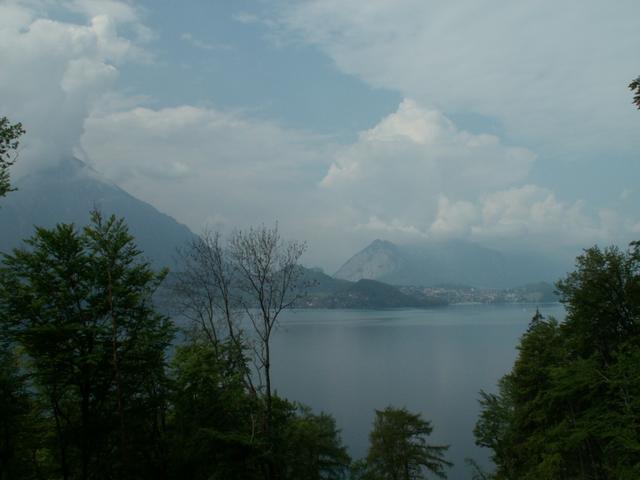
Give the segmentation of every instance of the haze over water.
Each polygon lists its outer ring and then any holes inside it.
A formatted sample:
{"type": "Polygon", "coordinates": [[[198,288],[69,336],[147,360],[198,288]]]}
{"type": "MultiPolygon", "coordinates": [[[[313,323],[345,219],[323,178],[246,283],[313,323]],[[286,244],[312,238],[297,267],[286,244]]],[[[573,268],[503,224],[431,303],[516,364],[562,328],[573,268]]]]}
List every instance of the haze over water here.
{"type": "MultiPolygon", "coordinates": [[[[488,452],[475,446],[472,431],[478,416],[478,393],[480,389],[493,392],[500,377],[510,370],[516,357],[516,344],[535,312],[536,305],[463,305],[431,310],[302,310],[287,312],[273,338],[273,377],[277,393],[311,406],[317,412],[324,411],[333,415],[352,456],[358,458],[366,454],[369,433],[375,409],[383,409],[386,405],[404,406],[432,421],[434,429],[429,441],[434,444],[451,444],[446,458],[455,463],[448,477],[453,480],[470,478],[470,471],[463,461],[469,456],[484,465],[489,465],[488,452]]],[[[540,310],[543,315],[564,319],[564,307],[559,304],[541,305],[540,310]]]]}

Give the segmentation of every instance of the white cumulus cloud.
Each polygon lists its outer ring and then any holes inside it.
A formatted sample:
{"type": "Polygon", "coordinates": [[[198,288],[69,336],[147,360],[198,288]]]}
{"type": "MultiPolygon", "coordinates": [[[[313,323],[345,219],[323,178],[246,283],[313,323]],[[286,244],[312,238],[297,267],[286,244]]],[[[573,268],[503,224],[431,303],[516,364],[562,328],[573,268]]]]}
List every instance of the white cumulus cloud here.
{"type": "Polygon", "coordinates": [[[526,178],[536,157],[530,150],[503,145],[496,136],[472,134],[458,129],[440,112],[423,108],[413,101],[405,100],[399,105],[398,110],[385,118],[373,128],[360,134],[358,141],[339,150],[321,185],[331,195],[352,205],[360,211],[363,224],[377,225],[381,223],[405,225],[398,231],[407,231],[407,225],[426,234],[433,221],[443,194],[460,200],[473,201],[481,194],[512,185],[526,178]],[[376,222],[368,222],[375,217],[376,222]]]}
{"type": "Polygon", "coordinates": [[[86,23],[81,24],[54,20],[43,16],[35,4],[8,1],[0,6],[0,96],[3,100],[2,113],[15,122],[22,122],[27,132],[22,143],[21,160],[15,167],[17,173],[31,169],[36,165],[53,162],[71,155],[82,134],[84,120],[89,114],[95,101],[111,88],[118,77],[118,65],[126,61],[141,61],[149,59],[147,54],[131,40],[119,34],[118,27],[122,22],[139,25],[132,6],[122,2],[110,1],[103,2],[91,1],[62,2],[67,6],[88,15],[86,23]]]}

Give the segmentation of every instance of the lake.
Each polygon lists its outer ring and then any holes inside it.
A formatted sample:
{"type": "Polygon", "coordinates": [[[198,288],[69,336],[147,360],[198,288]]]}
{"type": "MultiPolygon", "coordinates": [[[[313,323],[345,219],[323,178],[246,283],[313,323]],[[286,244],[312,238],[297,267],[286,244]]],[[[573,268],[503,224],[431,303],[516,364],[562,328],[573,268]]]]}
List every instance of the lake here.
{"type": "MultiPolygon", "coordinates": [[[[352,456],[357,459],[365,455],[374,411],[392,405],[423,413],[424,418],[432,421],[434,430],[429,443],[451,445],[446,458],[455,463],[448,476],[452,480],[470,479],[470,469],[464,463],[464,458],[471,457],[484,466],[489,466],[489,451],[475,446],[472,431],[479,413],[478,394],[480,388],[495,393],[497,380],[510,370],[517,353],[516,346],[535,311],[536,305],[460,305],[428,310],[298,310],[286,312],[273,338],[272,369],[273,383],[279,394],[333,415],[342,431],[342,437],[352,456]]],[[[561,304],[540,305],[541,314],[562,320],[565,314],[561,304]]]]}

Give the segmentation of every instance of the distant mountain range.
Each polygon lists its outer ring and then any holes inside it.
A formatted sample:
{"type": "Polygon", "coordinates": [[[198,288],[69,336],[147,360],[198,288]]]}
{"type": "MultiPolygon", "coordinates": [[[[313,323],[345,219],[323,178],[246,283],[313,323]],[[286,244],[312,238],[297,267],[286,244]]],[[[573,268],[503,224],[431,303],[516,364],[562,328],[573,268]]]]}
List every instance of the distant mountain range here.
{"type": "Polygon", "coordinates": [[[393,308],[422,308],[446,305],[446,301],[421,295],[413,295],[404,293],[394,286],[373,280],[362,279],[355,282],[334,278],[316,269],[304,269],[302,279],[309,285],[306,291],[306,296],[298,307],[315,308],[353,308],[370,309],[393,308]]]}
{"type": "Polygon", "coordinates": [[[91,210],[95,207],[108,215],[113,214],[124,218],[144,255],[156,266],[172,266],[176,248],[195,236],[186,226],[179,223],[171,217],[160,212],[152,206],[134,197],[103,177],[82,161],[75,159],[68,159],[56,166],[33,173],[19,180],[15,185],[18,190],[0,199],[0,251],[5,252],[20,245],[22,240],[33,235],[35,226],[49,228],[58,223],[73,223],[80,227],[88,223],[91,210]]]}
{"type": "Polygon", "coordinates": [[[328,276],[318,269],[303,269],[302,281],[308,285],[305,296],[297,306],[303,308],[346,308],[369,309],[396,308],[425,308],[464,303],[498,304],[511,303],[533,303],[540,304],[559,301],[552,285],[543,282],[507,289],[485,289],[459,285],[440,285],[432,287],[408,286],[395,286],[374,280],[362,279],[353,282],[328,276]]]}
{"type": "MultiPolygon", "coordinates": [[[[465,293],[466,286],[504,289],[543,281],[552,282],[563,273],[562,267],[542,257],[506,255],[475,244],[456,241],[410,246],[400,246],[387,241],[376,240],[345,263],[333,277],[317,269],[305,269],[304,278],[310,285],[304,306],[318,308],[388,308],[429,307],[473,299],[506,301],[510,299],[551,298],[553,288],[547,284],[500,294],[484,292],[465,293]],[[399,286],[416,286],[416,288],[396,288],[399,286]],[[439,288],[429,290],[418,286],[439,288]]],[[[175,269],[175,250],[195,237],[188,228],[150,205],[132,196],[79,160],[69,159],[56,166],[25,176],[15,186],[19,189],[0,200],[0,252],[8,252],[34,233],[34,225],[49,228],[58,223],[74,223],[80,228],[88,223],[91,209],[97,208],[107,215],[114,214],[125,219],[139,247],[156,268],[166,266],[175,269]]]]}
{"type": "Polygon", "coordinates": [[[383,240],[376,240],[349,259],[335,274],[336,278],[352,281],[369,279],[396,285],[410,285],[433,286],[448,284],[464,285],[482,288],[508,288],[540,282],[552,283],[566,272],[568,265],[541,255],[531,254],[505,254],[473,243],[457,240],[442,242],[429,242],[419,245],[399,245],[383,240]]]}

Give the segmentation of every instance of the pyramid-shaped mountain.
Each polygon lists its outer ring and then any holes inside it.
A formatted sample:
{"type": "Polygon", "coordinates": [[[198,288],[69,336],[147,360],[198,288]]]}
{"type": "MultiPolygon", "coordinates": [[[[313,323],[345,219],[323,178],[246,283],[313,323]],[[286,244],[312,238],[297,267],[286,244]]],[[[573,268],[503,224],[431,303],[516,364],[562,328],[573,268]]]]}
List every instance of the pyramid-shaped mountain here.
{"type": "Polygon", "coordinates": [[[397,245],[388,241],[376,240],[349,259],[335,274],[336,278],[352,281],[371,279],[395,285],[419,285],[424,286],[463,285],[484,288],[508,288],[536,282],[553,282],[565,273],[567,265],[545,256],[533,253],[521,254],[507,254],[470,242],[457,240],[437,242],[427,242],[417,245],[397,245]]]}

